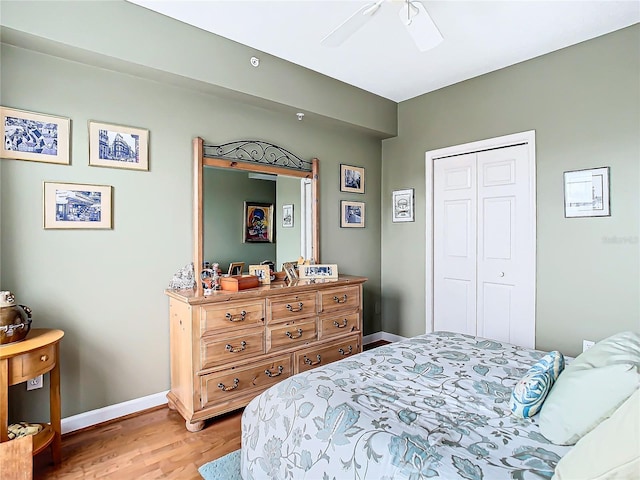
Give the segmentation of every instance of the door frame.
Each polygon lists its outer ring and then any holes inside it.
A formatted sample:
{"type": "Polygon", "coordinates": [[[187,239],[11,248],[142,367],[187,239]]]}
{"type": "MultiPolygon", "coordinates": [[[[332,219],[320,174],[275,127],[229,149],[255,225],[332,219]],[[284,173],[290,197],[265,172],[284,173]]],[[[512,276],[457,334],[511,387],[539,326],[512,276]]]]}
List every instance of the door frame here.
{"type": "MultiPolygon", "coordinates": [[[[522,144],[527,145],[530,160],[529,167],[529,176],[530,190],[529,207],[532,213],[533,223],[531,231],[533,250],[533,278],[531,283],[533,290],[533,317],[535,325],[536,291],[537,263],[536,222],[536,167],[535,130],[521,132],[507,135],[428,151],[425,154],[425,173],[426,183],[425,196],[426,202],[425,217],[425,265],[426,269],[425,292],[426,333],[432,332],[434,321],[433,315],[434,267],[434,234],[433,162],[437,159],[522,144]]],[[[535,345],[535,337],[531,341],[531,345],[535,345]]]]}

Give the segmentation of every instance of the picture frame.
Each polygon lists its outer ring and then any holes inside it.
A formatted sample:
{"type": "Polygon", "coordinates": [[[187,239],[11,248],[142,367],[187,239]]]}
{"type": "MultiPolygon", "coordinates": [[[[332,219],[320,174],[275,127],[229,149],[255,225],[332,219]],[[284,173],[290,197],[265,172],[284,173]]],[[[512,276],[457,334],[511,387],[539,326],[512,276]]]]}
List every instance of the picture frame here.
{"type": "Polygon", "coordinates": [[[569,171],[564,172],[564,214],[565,218],[589,217],[599,217],[610,216],[610,198],[609,167],[599,167],[597,168],[569,171]]]}
{"type": "Polygon", "coordinates": [[[149,130],[139,128],[93,121],[89,121],[89,166],[95,166],[145,171],[149,171],[149,130]]]}
{"type": "Polygon", "coordinates": [[[282,210],[282,228],[294,228],[294,204],[286,204],[288,205],[283,205],[282,210]]]}
{"type": "Polygon", "coordinates": [[[283,271],[285,271],[287,278],[289,282],[294,282],[298,281],[298,277],[297,268],[298,265],[297,262],[284,262],[282,266],[283,271]]]}
{"type": "Polygon", "coordinates": [[[244,267],[245,263],[243,262],[231,262],[228,271],[228,275],[232,276],[237,275],[242,275],[243,270],[244,272],[244,267]]]}
{"type": "Polygon", "coordinates": [[[364,194],[365,190],[365,169],[362,167],[353,166],[344,164],[340,164],[340,192],[346,192],[364,194]]]}
{"type": "Polygon", "coordinates": [[[43,229],[112,229],[112,187],[107,185],[98,185],[51,182],[43,182],[43,229]]]}
{"type": "Polygon", "coordinates": [[[263,203],[244,201],[244,212],[243,243],[273,243],[273,204],[267,203],[263,203]]]}
{"type": "Polygon", "coordinates": [[[392,223],[411,222],[415,221],[414,214],[414,189],[403,189],[401,190],[394,190],[392,193],[392,223]]]}
{"type": "Polygon", "coordinates": [[[260,284],[271,284],[271,275],[269,265],[249,265],[249,274],[257,276],[260,284]]]}
{"type": "Polygon", "coordinates": [[[0,158],[13,159],[65,165],[70,165],[70,118],[56,116],[22,110],[1,106],[0,111],[1,120],[0,125],[2,141],[0,147],[0,158]]]}
{"type": "Polygon", "coordinates": [[[317,264],[315,265],[300,265],[298,268],[298,273],[299,279],[338,279],[338,268],[337,264],[317,264]]]}
{"type": "Polygon", "coordinates": [[[340,205],[341,215],[341,228],[365,228],[365,202],[358,202],[342,200],[340,205]]]}

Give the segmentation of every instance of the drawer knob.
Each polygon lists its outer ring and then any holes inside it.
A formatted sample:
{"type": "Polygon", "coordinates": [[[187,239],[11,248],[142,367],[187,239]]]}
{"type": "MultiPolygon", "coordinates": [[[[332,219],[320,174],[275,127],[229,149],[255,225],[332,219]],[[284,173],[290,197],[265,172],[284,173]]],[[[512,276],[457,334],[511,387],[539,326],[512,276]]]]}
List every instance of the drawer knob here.
{"type": "Polygon", "coordinates": [[[239,383],[239,379],[237,378],[234,379],[234,384],[231,386],[226,386],[222,383],[219,383],[217,387],[224,391],[230,391],[235,389],[238,388],[239,383]]]}
{"type": "Polygon", "coordinates": [[[247,312],[243,310],[239,315],[232,315],[231,313],[227,312],[225,316],[229,321],[234,322],[240,322],[245,320],[246,313],[247,312]]]}
{"type": "Polygon", "coordinates": [[[317,361],[314,362],[305,355],[304,356],[304,363],[308,365],[313,366],[317,365],[321,363],[321,356],[319,353],[317,356],[317,361]]]}
{"type": "Polygon", "coordinates": [[[269,377],[276,377],[281,375],[283,371],[283,366],[279,366],[276,373],[273,372],[267,369],[266,371],[265,369],[265,374],[269,377]]]}
{"type": "Polygon", "coordinates": [[[347,294],[344,294],[341,298],[336,296],[333,297],[334,302],[337,303],[346,303],[348,297],[347,294]]]}
{"type": "Polygon", "coordinates": [[[347,351],[346,351],[342,348],[341,347],[338,351],[341,355],[346,356],[351,354],[353,350],[352,346],[350,344],[347,351]]]}
{"type": "Polygon", "coordinates": [[[291,332],[287,331],[286,332],[286,336],[291,339],[296,339],[301,337],[303,333],[303,330],[300,328],[297,329],[298,335],[297,335],[294,336],[291,332]]]}
{"type": "Polygon", "coordinates": [[[42,362],[46,362],[49,358],[49,356],[45,354],[41,356],[40,359],[42,362]]]}
{"type": "Polygon", "coordinates": [[[342,328],[346,327],[348,322],[346,318],[344,320],[343,318],[342,324],[341,324],[336,321],[333,322],[334,326],[337,328],[342,328]]]}
{"type": "Polygon", "coordinates": [[[298,312],[303,310],[303,304],[302,302],[298,302],[298,308],[296,309],[289,304],[286,305],[287,310],[288,310],[291,312],[298,312]]]}
{"type": "Polygon", "coordinates": [[[239,347],[233,347],[232,345],[228,344],[226,345],[225,349],[231,353],[236,353],[245,350],[246,346],[246,341],[242,341],[239,347]]]}

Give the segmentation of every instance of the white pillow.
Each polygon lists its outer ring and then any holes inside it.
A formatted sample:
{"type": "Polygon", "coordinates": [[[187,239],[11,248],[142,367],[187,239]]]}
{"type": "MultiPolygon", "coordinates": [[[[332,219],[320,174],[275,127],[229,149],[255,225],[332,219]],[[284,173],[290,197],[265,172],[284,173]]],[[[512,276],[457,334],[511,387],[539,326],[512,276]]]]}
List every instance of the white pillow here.
{"type": "Polygon", "coordinates": [[[637,391],[607,419],[578,441],[576,445],[557,464],[552,480],[620,480],[624,479],[633,480],[640,478],[640,390],[637,391]]]}
{"type": "Polygon", "coordinates": [[[598,343],[571,362],[560,375],[548,395],[540,412],[539,423],[541,433],[554,444],[572,445],[615,411],[638,387],[640,380],[638,369],[640,362],[640,336],[633,332],[624,332],[612,336],[598,343]]]}

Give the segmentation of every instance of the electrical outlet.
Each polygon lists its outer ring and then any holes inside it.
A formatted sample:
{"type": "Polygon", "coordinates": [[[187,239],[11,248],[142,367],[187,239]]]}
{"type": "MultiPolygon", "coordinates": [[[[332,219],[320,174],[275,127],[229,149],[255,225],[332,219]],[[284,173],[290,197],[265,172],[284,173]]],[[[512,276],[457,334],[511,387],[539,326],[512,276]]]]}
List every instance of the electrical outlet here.
{"type": "Polygon", "coordinates": [[[38,389],[43,387],[43,377],[44,376],[40,375],[36,377],[28,380],[27,383],[27,390],[31,390],[38,389]]]}
{"type": "Polygon", "coordinates": [[[595,343],[594,341],[584,340],[583,341],[583,352],[584,352],[593,346],[595,343]]]}

